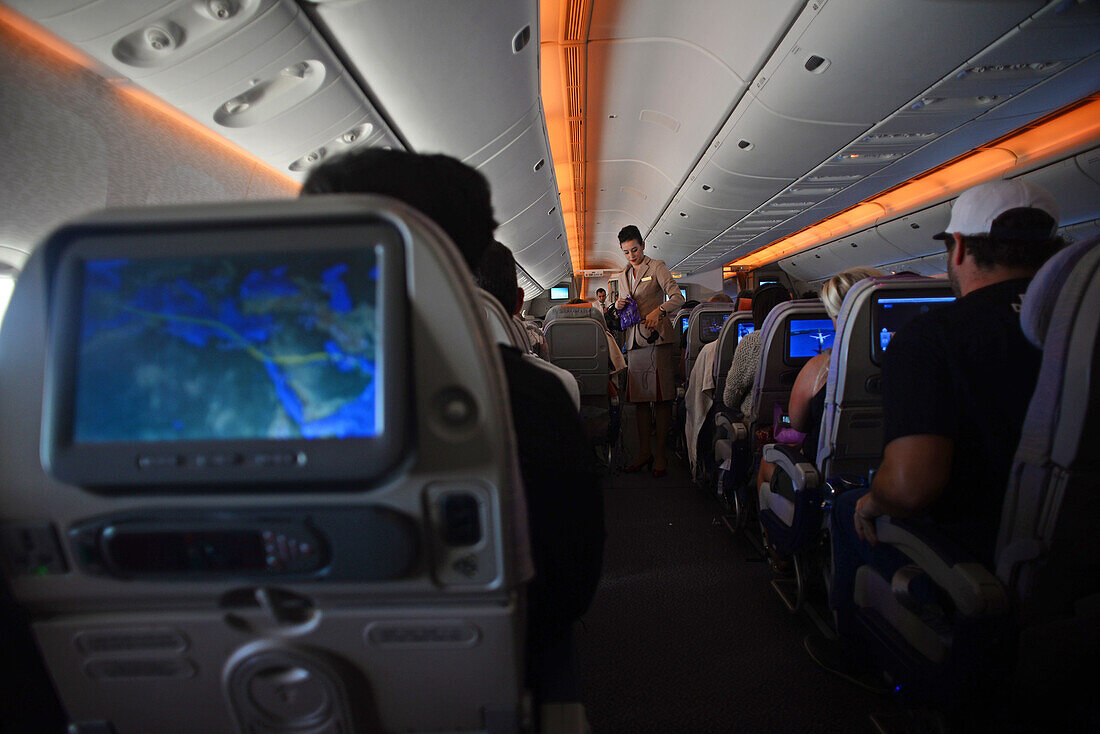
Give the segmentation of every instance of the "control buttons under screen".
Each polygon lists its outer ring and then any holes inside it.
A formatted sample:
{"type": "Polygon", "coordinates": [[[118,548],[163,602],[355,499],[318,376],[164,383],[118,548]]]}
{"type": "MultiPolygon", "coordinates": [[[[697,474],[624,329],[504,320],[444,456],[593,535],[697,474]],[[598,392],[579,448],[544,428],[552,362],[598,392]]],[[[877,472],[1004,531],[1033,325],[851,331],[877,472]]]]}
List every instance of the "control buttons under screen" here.
{"type": "Polygon", "coordinates": [[[443,533],[445,543],[450,546],[468,546],[473,545],[480,541],[482,534],[478,499],[471,494],[457,493],[446,494],[442,499],[443,533]]]}

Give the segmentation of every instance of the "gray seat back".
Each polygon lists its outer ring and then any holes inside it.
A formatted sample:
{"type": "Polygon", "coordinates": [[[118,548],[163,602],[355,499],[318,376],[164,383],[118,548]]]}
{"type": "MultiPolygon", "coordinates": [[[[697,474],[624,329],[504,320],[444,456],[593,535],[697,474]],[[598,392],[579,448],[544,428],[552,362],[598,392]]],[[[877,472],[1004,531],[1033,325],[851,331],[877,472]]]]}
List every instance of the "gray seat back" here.
{"type": "Polygon", "coordinates": [[[560,304],[552,307],[547,311],[544,324],[544,329],[553,321],[560,319],[582,319],[586,318],[594,320],[606,329],[606,320],[603,313],[599,309],[588,304],[560,304]]]}
{"type": "MultiPolygon", "coordinates": [[[[32,256],[17,284],[0,335],[0,537],[10,589],[26,612],[65,709],[73,722],[109,721],[118,734],[158,731],[480,731],[522,721],[522,584],[531,576],[526,517],[503,367],[465,264],[436,226],[410,207],[379,197],[327,196],[275,202],[104,212],[62,229],[32,256]],[[239,448],[249,460],[231,480],[174,486],[149,483],[124,491],[60,481],[40,459],[48,325],[60,316],[48,291],[57,280],[49,253],[110,244],[143,259],[171,239],[200,255],[214,247],[248,247],[304,276],[246,302],[258,319],[269,315],[270,299],[307,287],[316,310],[301,312],[294,323],[319,337],[317,345],[292,343],[284,361],[265,358],[287,344],[263,342],[264,333],[215,316],[176,319],[176,309],[134,322],[158,337],[133,350],[135,375],[149,380],[167,369],[163,384],[185,386],[193,364],[170,356],[198,349],[188,324],[206,328],[213,356],[250,367],[249,392],[279,385],[266,369],[300,369],[363,346],[361,334],[333,315],[346,310],[337,267],[321,275],[300,269],[302,248],[385,249],[382,271],[399,275],[392,299],[374,300],[376,337],[389,344],[386,325],[408,324],[392,333],[408,357],[397,360],[403,388],[379,425],[382,437],[405,420],[396,463],[363,468],[367,481],[297,481],[295,472],[310,463],[239,448]],[[27,537],[37,546],[34,559],[19,550],[27,537]],[[246,478],[254,470],[275,478],[252,484],[246,478]],[[431,706],[409,691],[431,690],[431,706]]],[[[333,358],[325,381],[294,375],[294,388],[323,398],[353,363],[333,358]]],[[[165,472],[203,472],[218,457],[187,453],[165,472]]],[[[130,314],[148,313],[157,300],[132,304],[111,289],[130,314]]],[[[201,408],[201,389],[182,403],[201,408]]],[[[347,278],[374,279],[354,267],[347,278]]],[[[51,349],[50,366],[67,355],[51,349]]],[[[227,370],[201,372],[213,381],[227,370]]],[[[224,293],[245,300],[244,288],[224,293]]]]}
{"type": "Polygon", "coordinates": [[[787,359],[786,354],[791,319],[829,319],[819,298],[783,302],[773,308],[762,325],[762,340],[761,361],[756,374],[753,389],[752,409],[755,423],[762,425],[770,425],[773,418],[774,405],[779,402],[785,409],[799,371],[809,358],[787,359]]]}
{"type": "Polygon", "coordinates": [[[903,276],[863,280],[853,285],[846,296],[839,313],[826,390],[825,406],[818,446],[818,466],[826,478],[841,473],[852,473],[864,476],[881,462],[883,434],[881,363],[883,330],[897,328],[893,322],[888,324],[881,317],[882,309],[906,309],[906,314],[923,309],[933,309],[955,299],[946,281],[913,276],[903,276]],[[928,301],[907,306],[899,300],[911,298],[928,301]]]}
{"type": "MultiPolygon", "coordinates": [[[[1100,599],[1100,516],[1096,506],[1100,475],[1100,389],[1096,376],[1100,373],[1100,237],[1069,246],[1044,266],[1032,282],[1024,299],[1021,319],[1026,336],[1044,351],[1039,380],[1028,410],[1004,502],[996,558],[998,578],[1013,592],[1023,626],[1068,624],[1097,619],[1086,610],[1100,599]]],[[[1072,645],[1084,642],[1084,638],[1069,636],[1072,645]]]]}
{"type": "Polygon", "coordinates": [[[731,314],[724,324],[718,338],[719,344],[717,349],[716,360],[715,400],[720,401],[724,392],[724,385],[732,363],[733,357],[738,341],[739,325],[752,323],[752,312],[739,311],[731,314]]]}
{"type": "Polygon", "coordinates": [[[718,339],[725,319],[736,310],[736,305],[729,303],[701,303],[693,309],[690,316],[687,333],[687,346],[685,352],[685,375],[689,377],[699,353],[703,346],[718,339]]]}
{"type": "Polygon", "coordinates": [[[497,343],[517,348],[525,352],[530,352],[530,345],[524,330],[506,313],[497,298],[483,289],[475,288],[476,293],[485,315],[486,323],[493,338],[497,343]]]}
{"type": "Polygon", "coordinates": [[[607,333],[594,318],[558,318],[547,323],[545,331],[550,362],[569,371],[579,381],[582,399],[589,396],[601,396],[606,399],[608,388],[608,373],[609,349],[607,333]]]}

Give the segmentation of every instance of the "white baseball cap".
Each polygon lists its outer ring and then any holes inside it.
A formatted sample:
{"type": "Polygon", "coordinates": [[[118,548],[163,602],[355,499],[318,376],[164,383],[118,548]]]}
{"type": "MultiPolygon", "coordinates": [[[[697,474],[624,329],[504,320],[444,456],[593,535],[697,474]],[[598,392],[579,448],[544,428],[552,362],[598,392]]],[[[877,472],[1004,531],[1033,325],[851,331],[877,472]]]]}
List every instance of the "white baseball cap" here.
{"type": "Polygon", "coordinates": [[[947,240],[954,232],[963,235],[990,235],[1002,239],[1042,239],[1053,236],[1057,230],[1059,217],[1058,205],[1050,192],[1037,185],[1016,179],[992,181],[969,189],[958,196],[952,208],[950,220],[944,232],[934,235],[934,239],[947,240]],[[1008,211],[1022,208],[1035,209],[1048,215],[1053,221],[1048,225],[1045,217],[1039,217],[1033,226],[1015,226],[1009,227],[997,222],[998,217],[1008,211]]]}

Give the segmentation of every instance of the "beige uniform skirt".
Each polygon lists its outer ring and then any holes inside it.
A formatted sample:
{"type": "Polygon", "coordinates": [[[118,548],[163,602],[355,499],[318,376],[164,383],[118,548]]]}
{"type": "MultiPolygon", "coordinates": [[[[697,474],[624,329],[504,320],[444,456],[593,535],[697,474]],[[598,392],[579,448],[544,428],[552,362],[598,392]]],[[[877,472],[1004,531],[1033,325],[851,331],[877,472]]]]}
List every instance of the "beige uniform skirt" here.
{"type": "Polygon", "coordinates": [[[627,385],[626,400],[631,403],[672,401],[676,396],[674,380],[675,370],[675,344],[669,343],[635,348],[627,351],[627,385]]]}

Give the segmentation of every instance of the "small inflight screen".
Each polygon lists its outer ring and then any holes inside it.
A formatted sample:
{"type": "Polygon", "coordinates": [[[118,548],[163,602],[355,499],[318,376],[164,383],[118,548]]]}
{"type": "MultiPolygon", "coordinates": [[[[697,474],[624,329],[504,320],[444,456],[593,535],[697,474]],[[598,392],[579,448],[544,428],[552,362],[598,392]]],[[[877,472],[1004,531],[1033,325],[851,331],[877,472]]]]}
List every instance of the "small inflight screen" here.
{"type": "Polygon", "coordinates": [[[955,300],[955,296],[938,296],[936,297],[905,297],[881,298],[876,302],[874,345],[876,354],[880,355],[885,352],[896,331],[916,316],[931,311],[955,300]]]}
{"type": "Polygon", "coordinates": [[[569,297],[569,291],[568,287],[551,287],[550,292],[550,300],[567,300],[569,297]]]}
{"type": "Polygon", "coordinates": [[[682,288],[679,289],[679,290],[682,297],[687,298],[687,293],[686,289],[682,288]]]}
{"type": "Polygon", "coordinates": [[[754,323],[750,322],[743,322],[738,324],[737,325],[737,338],[738,344],[748,334],[753,332],[755,329],[754,323]]]}
{"type": "Polygon", "coordinates": [[[702,312],[699,316],[700,326],[699,331],[701,344],[705,344],[716,340],[720,333],[723,325],[728,318],[730,314],[729,312],[702,312]]]}
{"type": "Polygon", "coordinates": [[[761,286],[771,284],[776,284],[779,282],[776,280],[760,280],[757,285],[761,286]]]}
{"type": "Polygon", "coordinates": [[[789,325],[788,358],[793,359],[813,357],[832,346],[835,332],[835,328],[831,319],[791,319],[789,325]]]}
{"type": "Polygon", "coordinates": [[[236,254],[219,256],[98,259],[83,261],[82,312],[77,346],[73,440],[77,443],[188,441],[192,440],[368,438],[378,436],[381,428],[380,359],[377,304],[378,262],[373,247],[274,255],[236,254]]]}
{"type": "Polygon", "coordinates": [[[686,333],[689,325],[689,316],[685,315],[680,317],[681,329],[681,333],[684,334],[686,333]]]}

